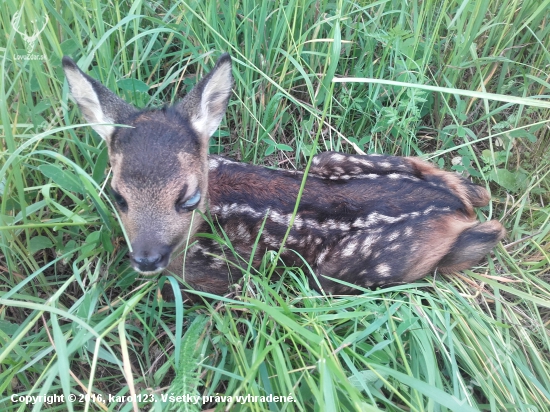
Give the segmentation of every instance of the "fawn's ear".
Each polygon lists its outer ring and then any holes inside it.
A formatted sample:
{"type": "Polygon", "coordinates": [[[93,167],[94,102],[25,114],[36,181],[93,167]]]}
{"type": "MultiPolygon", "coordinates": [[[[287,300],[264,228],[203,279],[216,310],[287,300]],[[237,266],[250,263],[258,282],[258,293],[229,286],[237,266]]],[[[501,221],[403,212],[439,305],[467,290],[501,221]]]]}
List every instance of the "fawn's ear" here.
{"type": "Polygon", "coordinates": [[[92,78],[80,70],[74,61],[65,55],[62,60],[63,67],[70,89],[71,94],[79,106],[86,121],[90,123],[99,123],[91,127],[104,139],[108,141],[115,130],[115,126],[110,124],[124,124],[124,120],[129,116],[137,111],[135,108],[121,99],[98,81],[92,78]]]}
{"type": "Polygon", "coordinates": [[[185,115],[191,123],[193,128],[200,136],[203,141],[208,140],[218,127],[226,111],[233,84],[232,68],[232,64],[230,55],[226,53],[220,57],[212,71],[199,82],[184,98],[181,102],[176,105],[176,110],[185,115]]]}

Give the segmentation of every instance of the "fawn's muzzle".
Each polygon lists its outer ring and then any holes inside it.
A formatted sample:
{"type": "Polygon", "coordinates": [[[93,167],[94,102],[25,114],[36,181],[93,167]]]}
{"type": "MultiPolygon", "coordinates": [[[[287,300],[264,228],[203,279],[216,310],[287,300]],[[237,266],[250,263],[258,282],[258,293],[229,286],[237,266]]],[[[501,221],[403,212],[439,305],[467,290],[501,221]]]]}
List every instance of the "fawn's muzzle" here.
{"type": "Polygon", "coordinates": [[[130,253],[130,258],[132,266],[135,270],[143,274],[155,274],[165,269],[169,262],[172,248],[168,246],[161,246],[154,249],[148,249],[134,248],[133,252],[130,253]]]}

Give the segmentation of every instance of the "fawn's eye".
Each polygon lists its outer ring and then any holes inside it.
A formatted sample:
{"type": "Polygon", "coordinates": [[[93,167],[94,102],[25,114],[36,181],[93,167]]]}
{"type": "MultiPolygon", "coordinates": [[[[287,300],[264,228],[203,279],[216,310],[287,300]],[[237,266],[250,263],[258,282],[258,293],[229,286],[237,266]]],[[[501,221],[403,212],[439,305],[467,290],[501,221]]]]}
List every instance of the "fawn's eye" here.
{"type": "Polygon", "coordinates": [[[190,212],[197,208],[198,205],[201,199],[201,195],[199,190],[197,188],[197,190],[192,196],[185,200],[178,199],[175,206],[177,211],[182,213],[189,212],[190,212]]]}
{"type": "Polygon", "coordinates": [[[123,196],[111,187],[111,193],[114,199],[117,206],[120,210],[120,211],[125,212],[127,211],[128,207],[127,203],[123,196]]]}

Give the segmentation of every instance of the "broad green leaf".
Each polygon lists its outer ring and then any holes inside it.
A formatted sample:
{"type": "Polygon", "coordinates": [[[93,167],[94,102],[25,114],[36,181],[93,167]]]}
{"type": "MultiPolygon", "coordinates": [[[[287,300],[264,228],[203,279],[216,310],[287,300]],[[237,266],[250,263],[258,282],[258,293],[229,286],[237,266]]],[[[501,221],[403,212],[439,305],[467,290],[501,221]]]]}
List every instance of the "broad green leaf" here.
{"type": "Polygon", "coordinates": [[[50,178],[60,187],[72,192],[83,194],[85,193],[79,178],[73,173],[67,170],[63,169],[58,165],[52,164],[45,164],[40,166],[39,165],[39,170],[46,176],[50,178]]]}
{"type": "Polygon", "coordinates": [[[149,86],[141,80],[129,78],[130,79],[123,79],[118,81],[117,84],[120,89],[127,91],[146,92],[149,90],[149,86]]]}
{"type": "Polygon", "coordinates": [[[31,237],[29,244],[29,251],[32,253],[38,252],[37,251],[52,247],[53,243],[48,237],[44,236],[36,236],[32,238],[31,237]]]}

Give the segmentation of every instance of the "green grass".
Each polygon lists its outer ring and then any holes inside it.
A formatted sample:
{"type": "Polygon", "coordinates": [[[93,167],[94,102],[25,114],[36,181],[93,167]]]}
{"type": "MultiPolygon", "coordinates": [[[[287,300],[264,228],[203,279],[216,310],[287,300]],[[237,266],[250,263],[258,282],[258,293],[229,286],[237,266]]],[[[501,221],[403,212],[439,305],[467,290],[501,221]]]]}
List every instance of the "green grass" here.
{"type": "Polygon", "coordinates": [[[333,411],[545,411],[550,410],[550,195],[550,79],[550,1],[388,1],[367,2],[292,0],[284,2],[251,1],[127,2],[24,0],[20,4],[4,3],[0,9],[0,109],[2,138],[0,168],[0,409],[5,410],[172,410],[333,411]],[[325,297],[308,288],[303,271],[286,267],[280,280],[271,283],[264,278],[275,255],[269,254],[262,269],[249,273],[234,294],[190,307],[162,300],[157,283],[139,279],[126,262],[127,249],[113,207],[104,189],[109,176],[105,146],[84,122],[69,97],[60,62],[63,53],[73,56],[81,67],[123,97],[141,107],[176,101],[212,66],[222,50],[233,54],[236,83],[226,119],[213,139],[210,151],[248,162],[288,168],[304,168],[312,152],[328,150],[422,156],[446,169],[465,173],[492,191],[492,205],[478,212],[481,219],[500,219],[509,235],[484,264],[455,276],[430,276],[413,284],[371,291],[358,296],[325,297]],[[24,60],[26,41],[12,26],[13,16],[22,7],[19,32],[33,33],[29,20],[50,21],[31,47],[40,60],[24,60]],[[77,395],[77,401],[28,405],[10,400],[24,395],[77,395]],[[161,399],[166,394],[235,397],[196,404],[161,399]],[[265,396],[292,396],[293,402],[238,402],[236,396],[265,396]],[[136,403],[109,401],[108,396],[140,394],[136,403]],[[334,81],[340,78],[359,78],[360,82],[334,81]]]}

